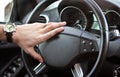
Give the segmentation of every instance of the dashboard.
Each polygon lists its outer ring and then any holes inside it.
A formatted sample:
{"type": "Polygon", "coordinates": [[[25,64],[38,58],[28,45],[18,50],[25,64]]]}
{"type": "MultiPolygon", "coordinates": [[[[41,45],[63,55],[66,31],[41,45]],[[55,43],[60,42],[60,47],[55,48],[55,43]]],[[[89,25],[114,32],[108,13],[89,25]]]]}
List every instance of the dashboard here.
{"type": "MultiPolygon", "coordinates": [[[[101,29],[99,27],[98,21],[95,16],[92,12],[90,8],[87,5],[85,9],[82,4],[80,5],[74,5],[74,1],[72,2],[73,1],[68,1],[66,4],[65,2],[59,3],[62,1],[60,0],[58,1],[57,1],[49,6],[44,11],[40,16],[38,19],[38,21],[42,22],[46,22],[46,23],[50,22],[54,22],[65,21],[67,22],[67,26],[69,26],[74,27],[79,29],[88,30],[93,29],[97,30],[101,29]]],[[[118,38],[119,37],[120,27],[120,10],[119,1],[115,0],[111,1],[103,1],[105,0],[101,1],[97,0],[96,1],[102,9],[103,12],[105,16],[108,23],[108,25],[110,32],[110,40],[114,40],[114,38],[118,38]]],[[[40,1],[41,0],[36,1],[39,3],[40,1]]]]}
{"type": "Polygon", "coordinates": [[[117,4],[120,3],[119,1],[114,0],[112,1],[107,1],[109,2],[105,1],[104,2],[106,3],[101,3],[99,0],[98,2],[102,9],[104,13],[107,20],[108,24],[110,30],[114,29],[118,29],[119,31],[120,25],[120,21],[119,23],[120,19],[120,6],[117,4]]]}
{"type": "MultiPolygon", "coordinates": [[[[65,21],[67,22],[67,26],[77,28],[75,29],[80,29],[88,31],[92,33],[95,33],[98,37],[99,39],[100,32],[100,28],[98,23],[98,19],[96,19],[96,17],[88,6],[82,6],[85,4],[80,4],[80,5],[77,3],[74,4],[74,0],[68,0],[68,2],[62,2],[62,0],[58,0],[46,8],[33,22],[38,22],[43,23],[54,22],[65,21]]],[[[97,76],[100,77],[120,77],[120,1],[118,0],[95,0],[101,8],[106,18],[109,29],[109,45],[106,58],[99,75],[97,76]],[[108,72],[105,72],[106,71],[108,72]]],[[[20,24],[26,23],[25,22],[32,10],[38,3],[42,1],[43,0],[36,0],[36,2],[33,1],[33,3],[28,1],[29,3],[27,4],[29,4],[27,7],[23,9],[24,6],[18,2],[19,5],[16,7],[19,7],[19,9],[17,9],[17,12],[15,18],[17,22],[15,23],[20,22],[20,24]],[[26,10],[26,8],[29,8],[29,9],[26,10]],[[29,5],[31,5],[32,3],[32,6],[29,5]],[[22,11],[24,12],[21,12],[22,11]]],[[[13,54],[20,54],[20,55],[22,54],[15,51],[20,51],[20,48],[14,44],[9,44],[5,42],[5,43],[0,45],[0,52],[2,52],[1,55],[6,52],[3,51],[7,51],[8,54],[10,51],[14,51],[15,53],[13,54]],[[9,48],[8,49],[8,50],[5,49],[9,48]],[[12,50],[10,49],[13,48],[12,50]]],[[[13,55],[8,55],[5,59],[7,59],[6,62],[6,64],[8,60],[10,60],[13,55]],[[9,58],[8,56],[10,56],[11,57],[9,58]]],[[[1,69],[4,64],[5,66],[5,63],[0,62],[1,64],[1,69]]],[[[23,0],[23,2],[26,1],[25,4],[27,1],[27,0],[23,0]]],[[[1,59],[3,58],[5,58],[1,56],[1,59]]],[[[6,54],[4,55],[5,56],[6,56],[6,54]]],[[[21,0],[17,0],[19,1],[21,0]]],[[[29,0],[31,1],[33,0],[29,0]]],[[[0,60],[2,61],[4,60],[0,60]]]]}

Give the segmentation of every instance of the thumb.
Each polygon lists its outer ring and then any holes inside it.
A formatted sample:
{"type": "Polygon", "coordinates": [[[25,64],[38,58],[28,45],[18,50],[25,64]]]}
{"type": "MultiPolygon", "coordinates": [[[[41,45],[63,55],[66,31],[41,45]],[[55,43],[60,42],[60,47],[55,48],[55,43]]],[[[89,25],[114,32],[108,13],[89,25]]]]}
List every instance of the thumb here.
{"type": "Polygon", "coordinates": [[[27,53],[35,59],[39,61],[39,62],[43,62],[43,60],[41,56],[39,56],[41,55],[37,53],[34,49],[35,48],[29,48],[28,50],[27,48],[27,53]]]}

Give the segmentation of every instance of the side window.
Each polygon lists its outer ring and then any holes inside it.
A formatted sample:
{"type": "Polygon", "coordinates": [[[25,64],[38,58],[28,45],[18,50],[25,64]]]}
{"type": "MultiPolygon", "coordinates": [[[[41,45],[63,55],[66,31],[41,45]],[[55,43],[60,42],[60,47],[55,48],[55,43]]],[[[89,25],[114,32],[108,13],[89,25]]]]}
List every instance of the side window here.
{"type": "Polygon", "coordinates": [[[13,1],[11,0],[0,0],[0,8],[1,6],[0,13],[0,22],[7,22],[11,14],[13,5],[13,1]]]}

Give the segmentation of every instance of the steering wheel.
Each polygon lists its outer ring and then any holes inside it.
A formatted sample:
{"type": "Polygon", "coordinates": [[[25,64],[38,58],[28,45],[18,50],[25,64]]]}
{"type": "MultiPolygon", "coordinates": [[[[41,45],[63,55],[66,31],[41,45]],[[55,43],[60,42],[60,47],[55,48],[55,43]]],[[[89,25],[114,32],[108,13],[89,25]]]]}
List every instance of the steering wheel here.
{"type": "MultiPolygon", "coordinates": [[[[25,66],[28,72],[31,77],[38,77],[43,74],[44,74],[46,70],[50,67],[50,68],[61,69],[67,69],[71,68],[74,75],[74,77],[82,77],[80,76],[89,77],[95,77],[98,71],[101,67],[106,55],[108,44],[109,39],[108,36],[108,28],[106,20],[102,11],[94,0],[72,0],[85,5],[86,6],[88,6],[96,17],[97,21],[98,19],[98,23],[100,26],[100,38],[99,36],[100,41],[98,44],[98,38],[95,34],[84,30],[78,29],[72,27],[66,26],[65,27],[64,31],[57,35],[47,41],[43,42],[43,43],[36,46],[35,47],[36,52],[37,52],[43,57],[44,61],[44,63],[40,63],[28,55],[22,50],[22,55],[25,66]],[[94,64],[89,72],[87,74],[83,69],[83,75],[80,75],[81,72],[78,72],[82,69],[80,67],[79,69],[81,63],[89,60],[89,58],[93,56],[93,55],[97,54],[97,57],[94,64]],[[74,72],[78,71],[77,72],[77,73],[74,72]],[[77,64],[78,63],[80,64],[77,64]]],[[[28,18],[26,21],[26,23],[30,23],[31,22],[45,10],[48,6],[57,1],[58,0],[42,0],[32,11],[28,17],[28,18]]],[[[61,0],[64,2],[71,1],[69,0],[61,0]]]]}

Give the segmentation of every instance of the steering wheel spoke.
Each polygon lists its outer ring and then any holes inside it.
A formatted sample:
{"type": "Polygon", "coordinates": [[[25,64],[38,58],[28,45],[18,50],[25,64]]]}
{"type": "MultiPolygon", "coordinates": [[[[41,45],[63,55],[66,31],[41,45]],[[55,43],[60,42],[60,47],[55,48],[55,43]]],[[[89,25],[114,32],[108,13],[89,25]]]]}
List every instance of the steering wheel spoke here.
{"type": "Polygon", "coordinates": [[[80,64],[75,64],[73,68],[71,68],[72,74],[73,72],[73,77],[83,77],[83,72],[81,67],[80,64]]]}
{"type": "Polygon", "coordinates": [[[33,70],[35,73],[35,75],[39,75],[40,74],[44,71],[45,71],[47,67],[46,64],[42,63],[39,63],[33,70]]]}

